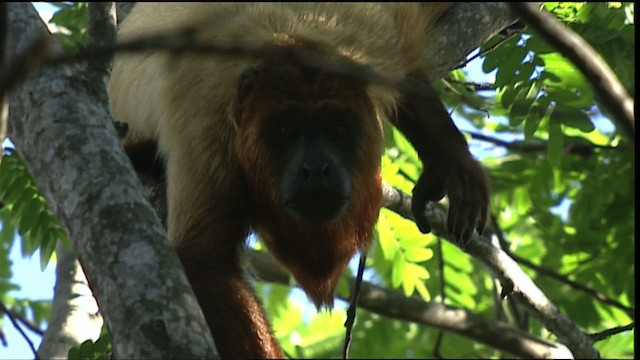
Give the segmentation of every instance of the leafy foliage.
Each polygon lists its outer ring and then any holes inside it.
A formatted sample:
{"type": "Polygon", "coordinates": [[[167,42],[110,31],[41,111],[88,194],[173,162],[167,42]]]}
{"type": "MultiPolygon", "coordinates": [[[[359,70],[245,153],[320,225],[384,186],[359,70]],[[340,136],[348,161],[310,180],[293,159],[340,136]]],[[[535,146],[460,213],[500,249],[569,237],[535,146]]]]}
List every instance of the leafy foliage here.
{"type": "Polygon", "coordinates": [[[100,336],[95,342],[89,339],[77,346],[70,349],[68,353],[68,360],[85,360],[87,359],[92,360],[101,360],[110,359],[113,357],[111,352],[112,348],[111,343],[106,325],[102,329],[100,336]]]}
{"type": "Polygon", "coordinates": [[[60,10],[56,12],[49,22],[50,23],[60,28],[60,31],[53,33],[66,52],[71,53],[75,52],[85,46],[88,40],[88,3],[84,2],[56,2],[52,4],[57,6],[60,10]]]}
{"type": "Polygon", "coordinates": [[[12,244],[16,229],[22,238],[22,255],[31,256],[36,250],[40,249],[42,270],[47,265],[59,239],[68,243],[67,237],[60,227],[59,222],[50,209],[44,198],[40,193],[24,165],[14,150],[6,149],[0,167],[0,200],[4,205],[0,210],[0,218],[2,225],[0,232],[0,240],[4,244],[12,244]]]}

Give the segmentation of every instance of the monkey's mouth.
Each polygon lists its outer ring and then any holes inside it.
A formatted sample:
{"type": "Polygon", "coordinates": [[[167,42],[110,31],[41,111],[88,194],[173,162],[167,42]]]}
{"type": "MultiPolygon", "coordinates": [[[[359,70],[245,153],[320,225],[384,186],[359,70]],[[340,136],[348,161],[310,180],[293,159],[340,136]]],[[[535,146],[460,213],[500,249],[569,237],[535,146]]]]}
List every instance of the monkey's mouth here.
{"type": "Polygon", "coordinates": [[[322,193],[324,194],[309,194],[299,195],[292,198],[284,203],[292,215],[303,221],[311,223],[321,223],[331,221],[340,217],[344,212],[350,200],[350,196],[322,193]]]}

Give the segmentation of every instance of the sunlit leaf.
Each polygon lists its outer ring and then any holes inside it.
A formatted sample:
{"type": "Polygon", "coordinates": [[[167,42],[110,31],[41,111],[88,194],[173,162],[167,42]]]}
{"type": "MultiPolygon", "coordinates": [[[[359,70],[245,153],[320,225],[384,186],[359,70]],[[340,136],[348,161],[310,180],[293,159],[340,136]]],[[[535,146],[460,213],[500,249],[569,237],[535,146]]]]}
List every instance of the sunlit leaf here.
{"type": "Polygon", "coordinates": [[[398,251],[393,259],[392,268],[392,286],[395,288],[399,287],[403,282],[404,274],[406,263],[398,251]]]}
{"type": "Polygon", "coordinates": [[[429,260],[433,257],[433,250],[426,248],[415,247],[411,248],[405,250],[405,256],[407,261],[416,262],[421,262],[429,260]]]}

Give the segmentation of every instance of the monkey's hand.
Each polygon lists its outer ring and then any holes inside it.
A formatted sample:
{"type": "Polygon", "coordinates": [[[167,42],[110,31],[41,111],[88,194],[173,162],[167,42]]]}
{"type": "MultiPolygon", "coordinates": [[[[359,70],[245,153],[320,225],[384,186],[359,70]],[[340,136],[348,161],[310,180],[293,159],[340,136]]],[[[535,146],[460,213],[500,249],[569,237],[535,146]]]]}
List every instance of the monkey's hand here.
{"type": "Polygon", "coordinates": [[[425,215],[425,209],[427,201],[439,201],[447,194],[449,199],[449,208],[447,222],[448,233],[460,242],[467,243],[475,229],[481,234],[486,223],[489,199],[487,179],[482,169],[469,152],[467,142],[453,122],[447,110],[439,98],[437,93],[425,76],[419,74],[406,80],[409,85],[420,85],[420,94],[406,93],[398,108],[398,114],[394,124],[407,138],[412,144],[423,162],[424,170],[413,190],[412,211],[419,229],[424,233],[431,232],[431,227],[425,215]]]}
{"type": "Polygon", "coordinates": [[[447,222],[447,230],[457,241],[466,244],[475,229],[481,235],[486,224],[488,214],[489,194],[487,180],[483,168],[467,153],[454,156],[448,156],[441,154],[437,159],[431,158],[424,162],[424,171],[413,190],[412,209],[417,225],[422,233],[427,233],[431,231],[431,227],[425,215],[425,209],[427,201],[439,201],[447,194],[449,199],[449,206],[447,222]]]}

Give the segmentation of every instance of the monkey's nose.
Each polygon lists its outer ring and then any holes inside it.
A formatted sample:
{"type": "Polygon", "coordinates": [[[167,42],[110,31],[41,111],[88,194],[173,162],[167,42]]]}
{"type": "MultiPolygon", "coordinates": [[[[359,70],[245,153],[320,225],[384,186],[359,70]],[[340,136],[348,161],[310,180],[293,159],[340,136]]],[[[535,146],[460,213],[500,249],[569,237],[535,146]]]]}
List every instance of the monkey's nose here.
{"type": "Polygon", "coordinates": [[[301,166],[301,174],[303,178],[309,181],[319,181],[326,180],[330,175],[330,168],[328,164],[324,163],[306,163],[301,166]]]}

